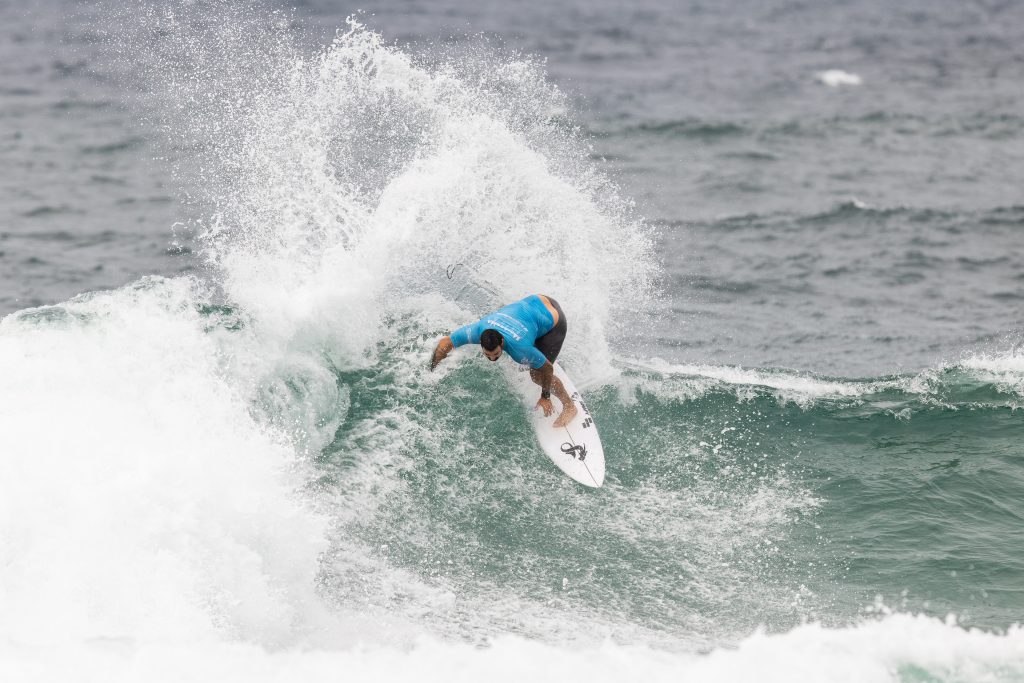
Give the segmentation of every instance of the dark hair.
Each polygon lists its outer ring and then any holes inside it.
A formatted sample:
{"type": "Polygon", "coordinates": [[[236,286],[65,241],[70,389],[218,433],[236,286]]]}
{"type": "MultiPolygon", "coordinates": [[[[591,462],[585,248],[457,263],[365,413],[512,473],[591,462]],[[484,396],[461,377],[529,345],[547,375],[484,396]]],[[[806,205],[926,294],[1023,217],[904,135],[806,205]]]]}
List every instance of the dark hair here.
{"type": "Polygon", "coordinates": [[[504,339],[502,335],[497,330],[491,329],[485,329],[481,334],[480,339],[480,343],[483,348],[488,351],[492,351],[499,347],[503,343],[504,339]]]}

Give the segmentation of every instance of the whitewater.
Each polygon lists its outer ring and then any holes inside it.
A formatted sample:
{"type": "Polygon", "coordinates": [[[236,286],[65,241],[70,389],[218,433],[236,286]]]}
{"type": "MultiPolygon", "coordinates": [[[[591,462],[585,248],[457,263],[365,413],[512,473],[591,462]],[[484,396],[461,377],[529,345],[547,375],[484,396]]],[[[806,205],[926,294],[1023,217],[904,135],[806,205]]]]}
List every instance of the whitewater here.
{"type": "Polygon", "coordinates": [[[794,369],[668,360],[644,351],[645,326],[668,305],[660,237],[598,163],[564,93],[551,83],[540,60],[480,45],[404,51],[352,18],[327,47],[311,50],[293,38],[286,13],[258,17],[222,6],[217,17],[199,23],[183,9],[151,8],[118,47],[158,86],[146,114],[165,137],[167,164],[198,179],[201,217],[176,227],[174,239],[196,244],[196,273],[146,276],[126,285],[8,314],[0,323],[0,679],[7,681],[475,680],[942,681],[1024,680],[1020,536],[1020,408],[1024,407],[1024,357],[1008,346],[978,349],[925,370],[852,378],[794,369]],[[565,479],[541,454],[504,374],[470,353],[432,374],[425,363],[436,339],[494,304],[534,292],[552,293],[572,319],[562,360],[587,395],[609,454],[606,486],[591,492],[565,479]],[[986,576],[985,588],[960,579],[949,559],[962,557],[986,576]]]}

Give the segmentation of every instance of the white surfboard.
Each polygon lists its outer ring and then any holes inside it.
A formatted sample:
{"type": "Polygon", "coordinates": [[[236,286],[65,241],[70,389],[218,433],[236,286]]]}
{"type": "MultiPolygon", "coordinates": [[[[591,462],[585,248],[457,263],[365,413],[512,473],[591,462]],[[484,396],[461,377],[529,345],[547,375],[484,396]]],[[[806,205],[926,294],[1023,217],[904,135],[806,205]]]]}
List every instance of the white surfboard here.
{"type": "Polygon", "coordinates": [[[566,427],[557,428],[553,426],[561,410],[561,403],[552,391],[552,403],[555,409],[550,417],[545,417],[539,408],[534,410],[539,394],[539,387],[530,380],[527,373],[523,373],[529,386],[523,386],[523,395],[530,411],[531,421],[541,448],[557,467],[574,480],[589,487],[600,487],[604,483],[605,463],[603,449],[594,421],[580,394],[557,361],[554,365],[554,376],[559,378],[577,407],[577,414],[566,427]]]}

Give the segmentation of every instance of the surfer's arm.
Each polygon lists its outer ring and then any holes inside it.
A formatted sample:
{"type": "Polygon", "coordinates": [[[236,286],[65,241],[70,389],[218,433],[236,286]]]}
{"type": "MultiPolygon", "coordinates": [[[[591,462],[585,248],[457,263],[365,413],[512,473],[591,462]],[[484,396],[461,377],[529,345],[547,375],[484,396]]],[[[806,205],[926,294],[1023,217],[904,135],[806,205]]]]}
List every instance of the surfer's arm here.
{"type": "Polygon", "coordinates": [[[553,373],[553,365],[550,361],[545,361],[544,365],[538,369],[541,381],[541,394],[542,398],[549,397],[552,383],[553,373]]]}
{"type": "Polygon", "coordinates": [[[431,357],[429,365],[431,371],[455,348],[470,343],[479,343],[480,332],[478,324],[464,326],[455,330],[449,335],[444,336],[438,343],[431,357]]]}
{"type": "Polygon", "coordinates": [[[450,337],[446,335],[439,341],[432,354],[429,366],[431,371],[455,348],[450,337]]]}

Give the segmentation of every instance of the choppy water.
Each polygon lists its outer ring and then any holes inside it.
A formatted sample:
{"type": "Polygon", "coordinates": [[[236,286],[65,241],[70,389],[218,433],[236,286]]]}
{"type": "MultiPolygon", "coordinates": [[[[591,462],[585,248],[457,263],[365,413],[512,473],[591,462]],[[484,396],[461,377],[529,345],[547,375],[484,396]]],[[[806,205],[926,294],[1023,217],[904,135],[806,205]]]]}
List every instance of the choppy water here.
{"type": "Polygon", "coordinates": [[[525,675],[594,680],[1019,680],[1024,678],[1024,469],[1021,207],[1023,16],[1016,3],[798,3],[737,1],[713,5],[379,3],[348,25],[348,7],[202,4],[121,7],[53,2],[2,11],[0,304],[0,648],[4,680],[60,680],[70,661],[83,680],[339,679],[521,680],[525,675]],[[572,321],[563,357],[597,417],[609,461],[605,488],[577,487],[542,456],[504,370],[464,352],[432,374],[423,365],[435,338],[494,303],[536,291],[556,295],[572,321]]]}

